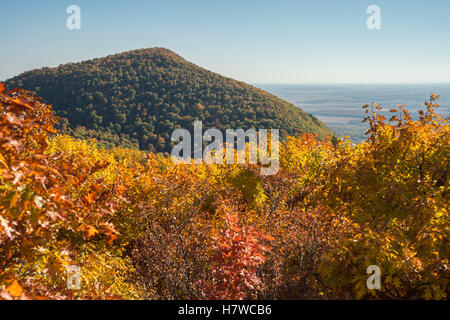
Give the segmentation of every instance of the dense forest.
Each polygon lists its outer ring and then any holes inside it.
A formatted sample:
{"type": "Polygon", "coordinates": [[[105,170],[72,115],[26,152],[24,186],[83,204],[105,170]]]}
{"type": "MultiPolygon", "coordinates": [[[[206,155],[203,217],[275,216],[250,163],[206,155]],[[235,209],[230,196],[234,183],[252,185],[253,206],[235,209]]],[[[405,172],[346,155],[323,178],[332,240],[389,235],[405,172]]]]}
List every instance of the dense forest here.
{"type": "Polygon", "coordinates": [[[57,121],[50,107],[23,90],[6,91],[0,82],[0,299],[440,299],[449,299],[449,182],[450,128],[447,121],[436,113],[438,96],[432,95],[416,121],[402,105],[390,110],[392,117],[388,120],[381,114],[377,105],[365,106],[369,131],[366,140],[356,145],[347,140],[332,142],[309,133],[284,139],[280,147],[280,170],[272,176],[260,175],[260,164],[176,164],[161,154],[119,147],[105,149],[92,140],[88,141],[58,134],[54,127],[57,121]],[[377,266],[381,271],[381,287],[373,289],[367,285],[369,266],[377,266]],[[79,286],[75,288],[69,286],[68,267],[79,267],[79,286]]]}
{"type": "Polygon", "coordinates": [[[170,152],[172,145],[170,140],[171,134],[176,128],[192,129],[194,120],[201,120],[205,129],[212,127],[220,129],[245,129],[249,128],[262,129],[278,128],[284,134],[295,135],[304,132],[317,133],[321,138],[333,134],[324,124],[314,117],[289,103],[261,90],[242,82],[227,78],[194,65],[168,49],[160,48],[152,48],[132,51],[77,63],[70,63],[54,68],[44,68],[26,72],[7,81],[6,85],[10,88],[18,87],[26,89],[43,98],[45,102],[52,105],[57,116],[62,118],[58,127],[63,132],[79,138],[96,138],[101,145],[134,147],[157,152],[170,152]]]}

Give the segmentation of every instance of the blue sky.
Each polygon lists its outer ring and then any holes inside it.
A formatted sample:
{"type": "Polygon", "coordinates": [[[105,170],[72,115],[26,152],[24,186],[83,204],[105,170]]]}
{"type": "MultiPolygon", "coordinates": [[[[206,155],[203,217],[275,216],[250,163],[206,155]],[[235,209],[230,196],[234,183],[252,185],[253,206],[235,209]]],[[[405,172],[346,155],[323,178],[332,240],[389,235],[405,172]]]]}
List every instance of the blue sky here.
{"type": "Polygon", "coordinates": [[[171,49],[190,61],[220,74],[251,83],[425,83],[450,82],[450,0],[310,0],[306,1],[262,0],[212,0],[204,1],[190,0],[174,1],[130,0],[126,1],[112,0],[17,0],[13,1],[1,0],[0,25],[3,37],[0,47],[0,81],[30,69],[75,62],[133,49],[159,46],[171,49]],[[81,30],[67,30],[66,25],[66,8],[73,3],[81,8],[81,30]],[[381,30],[369,30],[366,26],[366,8],[374,3],[381,8],[381,30]]]}

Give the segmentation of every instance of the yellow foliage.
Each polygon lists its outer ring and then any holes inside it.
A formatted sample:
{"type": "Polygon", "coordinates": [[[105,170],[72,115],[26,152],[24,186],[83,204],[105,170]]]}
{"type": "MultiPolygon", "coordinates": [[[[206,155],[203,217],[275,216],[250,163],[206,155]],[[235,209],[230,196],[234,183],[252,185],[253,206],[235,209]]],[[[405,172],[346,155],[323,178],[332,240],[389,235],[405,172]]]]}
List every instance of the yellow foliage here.
{"type": "Polygon", "coordinates": [[[261,176],[259,165],[239,164],[175,164],[167,157],[124,148],[103,149],[93,141],[76,140],[69,136],[54,135],[52,110],[22,91],[3,93],[0,87],[0,262],[0,296],[4,298],[107,299],[196,299],[212,297],[315,298],[386,299],[397,298],[448,299],[449,261],[449,178],[450,132],[448,121],[435,113],[437,96],[433,95],[418,120],[413,120],[403,105],[391,111],[394,115],[389,122],[378,113],[379,105],[365,106],[369,128],[367,141],[354,145],[346,139],[335,144],[328,140],[321,141],[311,134],[287,138],[280,147],[280,171],[272,176],[261,176]],[[366,268],[371,265],[378,265],[382,272],[381,290],[368,289],[366,268]],[[70,290],[66,285],[68,265],[80,266],[82,288],[70,290]]]}

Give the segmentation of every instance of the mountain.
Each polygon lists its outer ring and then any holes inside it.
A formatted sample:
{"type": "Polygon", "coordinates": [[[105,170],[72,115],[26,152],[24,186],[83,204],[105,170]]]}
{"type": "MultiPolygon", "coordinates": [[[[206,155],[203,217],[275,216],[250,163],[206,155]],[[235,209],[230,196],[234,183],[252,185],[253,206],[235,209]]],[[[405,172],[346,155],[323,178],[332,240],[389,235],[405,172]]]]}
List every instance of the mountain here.
{"type": "Polygon", "coordinates": [[[7,88],[20,87],[26,89],[43,98],[44,102],[52,105],[57,115],[62,118],[60,122],[60,130],[80,138],[93,137],[105,145],[137,146],[142,149],[163,152],[170,152],[172,145],[170,138],[172,131],[180,127],[192,130],[194,120],[202,120],[204,129],[215,127],[219,129],[278,128],[284,134],[296,135],[300,132],[313,132],[322,137],[333,132],[316,118],[291,104],[251,85],[216,74],[187,61],[172,51],[162,48],[152,48],[131,51],[76,63],[70,63],[54,68],[45,68],[28,71],[6,81],[7,88]]]}

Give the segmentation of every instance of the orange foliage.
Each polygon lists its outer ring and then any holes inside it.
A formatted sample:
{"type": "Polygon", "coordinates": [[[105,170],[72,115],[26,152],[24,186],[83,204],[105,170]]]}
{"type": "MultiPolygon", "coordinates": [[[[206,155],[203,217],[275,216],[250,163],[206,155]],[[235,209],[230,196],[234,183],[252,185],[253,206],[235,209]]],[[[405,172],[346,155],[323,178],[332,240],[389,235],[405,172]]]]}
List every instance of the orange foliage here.
{"type": "Polygon", "coordinates": [[[200,299],[367,298],[382,299],[393,298],[444,299],[448,297],[448,235],[450,231],[448,207],[450,136],[448,121],[435,113],[438,96],[433,95],[416,121],[402,106],[390,111],[395,115],[388,121],[379,113],[379,105],[366,106],[369,128],[367,141],[357,145],[342,139],[337,145],[310,134],[285,139],[280,149],[280,171],[272,176],[261,176],[258,165],[197,165],[175,164],[165,157],[119,148],[108,150],[98,148],[95,143],[57,135],[54,126],[57,120],[48,106],[21,90],[6,91],[0,83],[0,296],[5,299],[135,299],[200,299]],[[81,289],[72,291],[66,287],[66,267],[73,264],[82,267],[81,289]],[[382,270],[382,285],[380,291],[366,288],[366,267],[377,264],[382,270]]]}
{"type": "Polygon", "coordinates": [[[266,258],[264,253],[269,251],[269,247],[264,245],[262,240],[271,238],[263,235],[252,227],[244,227],[240,225],[238,213],[230,212],[230,207],[223,204],[220,207],[224,221],[224,226],[218,235],[213,235],[213,241],[212,248],[214,253],[210,260],[211,266],[211,276],[205,284],[203,296],[206,299],[243,299],[251,297],[261,286],[261,280],[257,273],[259,266],[263,264],[266,258]]]}

